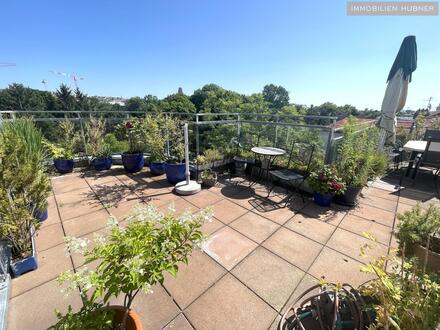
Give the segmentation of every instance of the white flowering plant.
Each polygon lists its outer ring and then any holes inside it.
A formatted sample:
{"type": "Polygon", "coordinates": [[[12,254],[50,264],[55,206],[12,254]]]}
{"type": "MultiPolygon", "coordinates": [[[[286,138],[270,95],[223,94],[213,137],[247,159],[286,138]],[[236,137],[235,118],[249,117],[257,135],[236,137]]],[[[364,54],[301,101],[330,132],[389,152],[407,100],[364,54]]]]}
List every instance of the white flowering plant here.
{"type": "Polygon", "coordinates": [[[180,263],[188,263],[188,258],[194,248],[202,242],[203,238],[201,228],[205,220],[211,221],[212,215],[212,209],[206,209],[196,213],[186,211],[178,217],[171,206],[166,213],[160,212],[157,208],[151,205],[144,206],[138,205],[127,219],[125,228],[118,225],[116,219],[112,217],[108,222],[109,232],[107,237],[98,236],[94,237],[94,248],[88,248],[89,240],[66,238],[67,247],[71,253],[78,252],[84,255],[86,265],[93,262],[99,263],[95,270],[90,270],[85,267],[75,273],[70,271],[61,274],[57,280],[61,283],[70,282],[69,288],[74,290],[79,288],[84,302],[98,303],[102,306],[106,306],[112,297],[124,296],[124,305],[125,313],[122,323],[123,329],[134,299],[140,291],[150,293],[153,286],[158,282],[163,283],[166,271],[175,277],[180,263]]]}

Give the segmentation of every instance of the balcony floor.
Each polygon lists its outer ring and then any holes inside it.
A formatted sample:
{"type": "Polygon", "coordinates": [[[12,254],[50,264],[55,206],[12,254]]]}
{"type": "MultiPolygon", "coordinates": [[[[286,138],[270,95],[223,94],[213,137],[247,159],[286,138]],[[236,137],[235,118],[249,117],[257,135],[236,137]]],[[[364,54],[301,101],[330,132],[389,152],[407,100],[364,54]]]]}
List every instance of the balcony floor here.
{"type": "MultiPolygon", "coordinates": [[[[386,254],[397,244],[391,233],[397,222],[396,213],[408,210],[419,201],[426,205],[431,202],[440,204],[430,188],[420,191],[413,189],[395,190],[392,177],[364,189],[359,205],[353,209],[334,206],[323,209],[307,199],[304,204],[299,196],[295,197],[290,208],[278,208],[263,198],[265,191],[264,186],[258,184],[249,189],[249,183],[241,178],[227,179],[210,189],[205,189],[197,195],[182,197],[174,194],[172,186],[167,183],[164,176],[151,177],[146,169],[134,175],[126,175],[121,168],[115,167],[110,171],[102,173],[94,172],[76,173],[52,178],[53,192],[49,199],[49,219],[44,222],[37,236],[39,268],[12,281],[8,320],[8,329],[45,329],[56,322],[54,309],[65,311],[70,303],[75,309],[81,304],[78,293],[65,297],[55,279],[61,271],[80,268],[84,261],[76,255],[66,254],[62,236],[93,237],[94,232],[103,232],[109,215],[113,213],[124,226],[124,218],[137,203],[152,203],[165,210],[172,201],[178,213],[188,208],[195,211],[207,206],[213,206],[214,220],[204,225],[203,230],[209,237],[203,250],[194,251],[188,266],[182,265],[176,278],[167,276],[163,286],[157,285],[151,295],[137,296],[134,308],[141,316],[145,329],[239,329],[243,328],[264,329],[275,329],[281,315],[299,293],[315,283],[322,276],[332,282],[348,282],[356,286],[367,280],[368,276],[360,271],[360,266],[369,260],[359,255],[359,248],[368,242],[361,234],[368,231],[379,241],[369,253],[370,257],[386,254]]],[[[283,189],[276,189],[272,201],[279,201],[282,197],[283,189]]]]}

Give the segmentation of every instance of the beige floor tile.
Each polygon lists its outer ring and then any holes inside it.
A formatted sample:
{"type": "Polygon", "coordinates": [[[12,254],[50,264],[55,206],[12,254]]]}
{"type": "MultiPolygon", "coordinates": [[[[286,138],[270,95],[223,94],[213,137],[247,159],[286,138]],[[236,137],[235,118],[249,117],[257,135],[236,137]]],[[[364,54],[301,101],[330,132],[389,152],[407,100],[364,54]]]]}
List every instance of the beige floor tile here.
{"type": "Polygon", "coordinates": [[[226,224],[228,224],[234,220],[245,214],[248,210],[236,204],[229,200],[225,199],[219,202],[212,205],[214,216],[219,220],[226,224]]]}
{"type": "Polygon", "coordinates": [[[168,189],[167,188],[155,189],[146,188],[146,189],[136,191],[135,193],[146,203],[150,203],[158,207],[168,204],[179,199],[180,197],[176,194],[168,189]]]}
{"type": "Polygon", "coordinates": [[[108,213],[114,216],[118,219],[119,222],[124,221],[126,217],[132,213],[134,208],[139,205],[143,205],[145,204],[140,201],[142,200],[134,200],[130,201],[124,202],[112,207],[108,208],[107,209],[108,213]]]}
{"type": "Polygon", "coordinates": [[[305,237],[285,228],[281,228],[267,240],[262,245],[269,250],[287,260],[302,270],[307,270],[322,248],[323,246],[305,237]]]}
{"type": "Polygon", "coordinates": [[[259,201],[255,203],[255,207],[253,211],[256,213],[281,225],[285,223],[295,215],[295,211],[288,207],[284,207],[284,204],[274,204],[263,200],[259,200],[259,201]]]}
{"type": "Polygon", "coordinates": [[[247,189],[242,190],[239,192],[230,197],[229,196],[229,200],[249,210],[254,208],[253,203],[255,199],[254,191],[251,189],[247,188],[247,189]]]}
{"type": "Polygon", "coordinates": [[[388,245],[390,241],[392,230],[391,228],[375,222],[373,221],[362,218],[352,215],[347,215],[341,223],[339,227],[355,233],[359,235],[363,235],[363,233],[368,233],[374,236],[377,241],[385,245],[388,245]]]}
{"type": "Polygon", "coordinates": [[[329,224],[311,217],[304,214],[299,213],[296,215],[283,226],[290,229],[313,240],[318,242],[322,244],[325,244],[332,234],[336,228],[335,226],[329,224]]]}
{"type": "Polygon", "coordinates": [[[36,247],[38,252],[42,251],[55,246],[64,242],[64,234],[63,229],[60,222],[52,225],[44,227],[39,229],[36,234],[36,247]]]}
{"type": "Polygon", "coordinates": [[[341,209],[334,206],[332,208],[319,206],[314,203],[310,203],[302,209],[299,212],[308,216],[335,226],[339,225],[343,218],[347,212],[341,209]]]}
{"type": "Polygon", "coordinates": [[[205,221],[205,222],[202,227],[202,232],[206,235],[208,236],[215,232],[226,225],[214,218],[210,221],[205,221]]]}
{"type": "Polygon", "coordinates": [[[11,330],[44,330],[57,323],[57,318],[54,311],[57,309],[65,313],[69,304],[72,305],[73,310],[77,311],[82,305],[79,293],[72,293],[66,297],[61,291],[58,282],[52,280],[30,291],[24,293],[10,300],[8,309],[7,328],[11,330]]]}
{"type": "Polygon", "coordinates": [[[395,213],[371,206],[366,204],[364,205],[360,205],[351,211],[350,210],[350,214],[364,218],[369,220],[373,220],[384,225],[391,227],[393,226],[394,219],[395,213]]]}
{"type": "Polygon", "coordinates": [[[291,306],[298,307],[300,303],[309,297],[315,294],[319,293],[319,287],[306,294],[301,298],[300,297],[309,289],[315,285],[319,284],[320,281],[308,274],[305,275],[301,280],[290,297],[288,301],[283,307],[281,314],[284,314],[291,306]],[[299,301],[297,304],[296,302],[299,297],[299,301]]]}
{"type": "Polygon", "coordinates": [[[180,215],[184,212],[186,211],[190,211],[194,213],[200,210],[195,206],[187,201],[181,197],[178,197],[177,199],[170,201],[166,203],[160,207],[159,208],[162,212],[167,213],[168,213],[171,207],[175,210],[175,215],[180,215]]]}
{"type": "Polygon", "coordinates": [[[397,207],[397,200],[391,200],[383,198],[374,195],[370,195],[362,198],[359,198],[358,201],[361,204],[366,204],[392,212],[395,212],[397,207]]]}
{"type": "Polygon", "coordinates": [[[413,189],[401,189],[399,193],[399,203],[403,203],[414,206],[418,203],[425,203],[430,201],[435,200],[435,195],[421,191],[413,189]]]}
{"type": "Polygon", "coordinates": [[[232,273],[236,276],[251,289],[277,310],[280,311],[283,306],[305,273],[267,250],[260,247],[254,251],[245,259],[233,269],[232,273]]]}
{"type": "Polygon", "coordinates": [[[193,328],[190,324],[186,318],[183,314],[179,314],[176,318],[171,321],[165,328],[162,329],[166,330],[193,330],[193,328]]]}
{"type": "Polygon", "coordinates": [[[87,182],[83,179],[74,174],[75,175],[68,175],[56,177],[53,177],[51,180],[52,187],[55,194],[60,194],[80,189],[89,188],[89,186],[87,182]]]}
{"type": "Polygon", "coordinates": [[[256,244],[244,236],[229,227],[224,227],[212,235],[205,243],[203,249],[210,256],[224,267],[229,270],[233,268],[237,264],[253,250],[258,246],[256,244]]]}
{"type": "Polygon", "coordinates": [[[62,222],[67,236],[79,237],[87,234],[101,229],[105,227],[110,216],[104,209],[99,211],[95,212],[66,221],[62,222]]]}
{"type": "Polygon", "coordinates": [[[220,195],[211,192],[207,190],[202,190],[202,191],[196,194],[187,196],[184,196],[185,199],[199,208],[204,208],[208,206],[210,206],[216,203],[222,199],[223,197],[220,195]]]}
{"type": "Polygon", "coordinates": [[[330,247],[359,261],[366,263],[374,258],[382,256],[387,254],[387,247],[379,243],[375,243],[364,237],[347,231],[339,228],[335,232],[332,236],[327,244],[328,247],[330,247]],[[366,255],[361,257],[360,252],[362,247],[367,246],[365,245],[371,246],[365,251],[366,255]]]}
{"type": "Polygon", "coordinates": [[[12,280],[12,284],[11,297],[14,297],[56,278],[62,272],[73,268],[72,263],[65,250],[65,245],[62,244],[38,253],[37,255],[38,261],[38,267],[37,269],[24,274],[19,277],[12,280]]]}
{"type": "Polygon", "coordinates": [[[268,329],[277,313],[241,283],[230,275],[226,275],[192,304],[188,308],[185,313],[197,330],[198,329],[268,329]]]}
{"type": "Polygon", "coordinates": [[[206,254],[204,252],[196,250],[190,258],[188,265],[183,264],[179,265],[179,269],[176,278],[175,278],[168,274],[166,275],[164,285],[182,309],[186,308],[191,303],[206,290],[216,282],[226,271],[206,254]]]}
{"type": "Polygon", "coordinates": [[[230,222],[230,226],[243,234],[254,241],[260,244],[262,242],[266,239],[275,231],[281,226],[257,214],[252,212],[247,213],[231,223],[230,222]]]}
{"type": "Polygon", "coordinates": [[[110,186],[113,184],[119,184],[121,183],[119,179],[115,176],[113,175],[111,169],[110,171],[98,172],[93,173],[93,175],[86,176],[85,179],[90,186],[94,189],[97,187],[105,185],[106,186],[110,186]]]}
{"type": "Polygon", "coordinates": [[[367,187],[362,190],[361,195],[362,196],[368,198],[374,198],[375,196],[392,201],[397,201],[398,197],[398,192],[390,191],[376,188],[372,187],[367,187]]]}
{"type": "Polygon", "coordinates": [[[359,262],[342,254],[325,247],[324,249],[310,268],[309,273],[316,278],[320,278],[324,276],[327,282],[342,283],[348,283],[356,287],[373,277],[369,274],[367,274],[360,271],[362,264],[359,262]]]}
{"type": "Polygon", "coordinates": [[[65,193],[57,194],[55,195],[57,202],[59,208],[63,207],[83,201],[88,201],[93,202],[97,200],[97,196],[96,195],[91,188],[87,187],[87,188],[78,189],[73,191],[70,191],[65,193]]]}

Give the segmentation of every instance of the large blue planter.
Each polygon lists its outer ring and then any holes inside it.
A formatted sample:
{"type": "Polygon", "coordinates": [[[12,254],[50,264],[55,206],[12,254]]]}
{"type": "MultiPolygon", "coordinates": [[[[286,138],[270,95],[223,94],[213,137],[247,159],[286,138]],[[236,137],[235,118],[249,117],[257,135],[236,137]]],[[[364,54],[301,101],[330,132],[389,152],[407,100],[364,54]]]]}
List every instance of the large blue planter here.
{"type": "Polygon", "coordinates": [[[47,208],[44,210],[35,210],[34,212],[34,216],[38,221],[42,222],[48,219],[48,210],[47,208]]]}
{"type": "Polygon", "coordinates": [[[324,207],[330,206],[333,199],[333,195],[325,195],[315,192],[313,194],[314,201],[317,205],[322,206],[326,206],[324,207]]]}
{"type": "Polygon", "coordinates": [[[149,166],[151,174],[154,176],[161,175],[165,173],[165,169],[164,164],[163,162],[150,162],[149,166]]]}
{"type": "Polygon", "coordinates": [[[185,180],[186,179],[185,174],[185,170],[186,168],[184,163],[178,164],[169,164],[165,163],[165,171],[168,183],[175,184],[177,183],[185,180]]]}
{"type": "Polygon", "coordinates": [[[93,160],[93,164],[96,171],[101,171],[110,169],[112,165],[112,159],[111,157],[109,158],[97,158],[93,160]]]}
{"type": "Polygon", "coordinates": [[[36,251],[35,247],[34,234],[34,229],[31,230],[32,236],[31,234],[32,250],[32,255],[19,261],[13,262],[11,262],[10,266],[13,277],[17,277],[27,272],[38,268],[38,263],[36,251]]]}
{"type": "Polygon", "coordinates": [[[122,154],[122,161],[124,168],[127,173],[134,173],[139,171],[143,168],[144,164],[144,160],[143,153],[138,153],[136,154],[122,154]]]}
{"type": "Polygon", "coordinates": [[[58,159],[54,160],[54,165],[57,170],[60,174],[64,174],[72,172],[74,167],[74,160],[72,159],[58,159]]]}

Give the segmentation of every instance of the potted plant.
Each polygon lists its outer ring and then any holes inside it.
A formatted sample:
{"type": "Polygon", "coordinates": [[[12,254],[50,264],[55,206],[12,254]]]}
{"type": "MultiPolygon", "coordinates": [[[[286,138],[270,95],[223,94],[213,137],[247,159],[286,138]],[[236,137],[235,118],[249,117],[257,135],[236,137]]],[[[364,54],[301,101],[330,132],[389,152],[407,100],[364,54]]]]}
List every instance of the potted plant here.
{"type": "Polygon", "coordinates": [[[387,155],[378,150],[378,133],[376,128],[363,125],[359,125],[355,119],[350,118],[348,122],[344,127],[343,136],[338,148],[338,157],[335,166],[342,179],[346,185],[346,190],[341,194],[336,195],[334,199],[335,202],[342,205],[352,206],[356,205],[358,197],[364,186],[367,185],[368,180],[372,179],[385,173],[387,166],[387,155]]]}
{"type": "MultiPolygon", "coordinates": [[[[119,227],[115,218],[109,220],[109,233],[107,237],[96,237],[93,248],[88,246],[88,240],[82,239],[66,238],[67,245],[71,252],[78,252],[84,255],[87,263],[98,262],[96,270],[90,270],[85,267],[76,272],[68,271],[60,275],[58,279],[60,283],[70,283],[68,290],[77,290],[79,287],[84,306],[78,313],[73,314],[69,308],[70,318],[59,314],[59,321],[52,329],[67,329],[74,318],[76,327],[91,321],[95,316],[99,316],[102,323],[111,329],[142,329],[141,323],[138,315],[132,308],[133,301],[140,292],[150,293],[153,286],[164,281],[164,276],[166,272],[176,277],[180,262],[186,263],[195,246],[201,242],[203,236],[201,231],[201,227],[204,221],[212,218],[212,211],[208,209],[195,214],[187,212],[178,217],[172,212],[165,215],[152,205],[143,206],[139,205],[128,218],[125,228],[119,227]],[[123,306],[111,306],[109,302],[119,297],[123,297],[123,306]]],[[[99,329],[106,328],[100,325],[99,329]]]]}
{"type": "Polygon", "coordinates": [[[185,164],[183,161],[185,156],[185,150],[183,130],[181,128],[180,122],[174,118],[167,118],[165,128],[166,139],[170,144],[170,153],[164,166],[166,177],[168,182],[173,185],[177,183],[185,180],[185,173],[186,169],[185,164]]]}
{"type": "Polygon", "coordinates": [[[203,185],[207,187],[213,187],[216,185],[217,181],[217,173],[211,169],[206,169],[201,173],[201,177],[203,185]]]}
{"type": "Polygon", "coordinates": [[[165,155],[165,147],[167,142],[166,137],[167,139],[165,128],[166,130],[166,118],[162,115],[147,115],[143,121],[143,125],[144,139],[149,156],[149,165],[150,171],[153,176],[161,175],[165,173],[164,163],[166,158],[165,155]]]}
{"type": "Polygon", "coordinates": [[[398,230],[396,234],[399,244],[399,249],[403,256],[413,255],[417,257],[420,263],[424,263],[424,267],[440,272],[440,208],[431,205],[425,210],[418,205],[412,209],[402,214],[398,214],[399,222],[397,226],[398,230]]]}
{"type": "Polygon", "coordinates": [[[74,167],[74,151],[77,144],[79,140],[79,134],[75,130],[74,124],[70,120],[65,119],[59,123],[60,134],[59,141],[56,145],[48,142],[47,141],[46,146],[50,152],[53,158],[54,165],[56,169],[60,174],[64,174],[72,172],[74,167]]]}
{"type": "Polygon", "coordinates": [[[326,165],[317,171],[313,171],[308,178],[308,182],[310,186],[314,191],[313,195],[315,203],[321,206],[330,206],[334,195],[341,194],[345,189],[345,185],[337,174],[335,168],[326,165]]]}
{"type": "Polygon", "coordinates": [[[41,223],[35,218],[37,214],[47,209],[47,198],[50,191],[50,182],[42,163],[44,155],[41,132],[35,128],[31,120],[18,120],[8,123],[4,123],[1,128],[0,137],[0,237],[7,240],[11,247],[11,269],[14,276],[18,276],[25,272],[35,269],[38,265],[34,239],[35,232],[41,223]]]}
{"type": "Polygon", "coordinates": [[[142,142],[142,125],[141,121],[137,118],[133,118],[126,121],[117,127],[119,131],[128,142],[129,148],[127,151],[122,154],[122,161],[124,168],[127,173],[132,173],[139,172],[143,168],[144,164],[144,156],[143,152],[144,146],[142,142]]]}
{"type": "Polygon", "coordinates": [[[86,144],[87,152],[91,157],[92,162],[94,166],[95,170],[100,171],[111,169],[112,163],[111,150],[111,146],[107,144],[104,140],[105,126],[105,121],[101,118],[91,118],[86,124],[86,144]]]}

